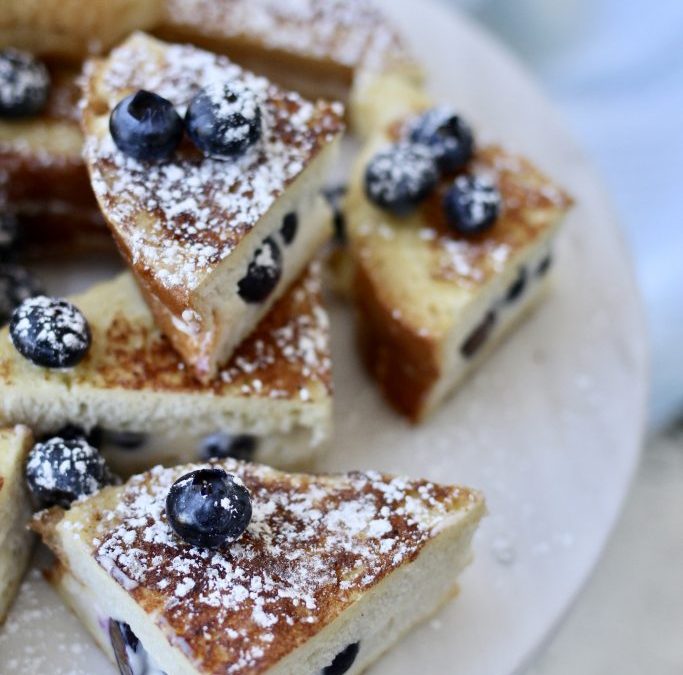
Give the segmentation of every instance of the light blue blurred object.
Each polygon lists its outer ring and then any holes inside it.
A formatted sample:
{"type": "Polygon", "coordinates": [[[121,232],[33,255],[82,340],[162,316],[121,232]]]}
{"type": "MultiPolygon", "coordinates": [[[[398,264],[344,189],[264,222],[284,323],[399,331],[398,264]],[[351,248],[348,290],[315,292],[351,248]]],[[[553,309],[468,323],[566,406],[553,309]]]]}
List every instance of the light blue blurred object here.
{"type": "Polygon", "coordinates": [[[533,68],[561,109],[583,146],[600,167],[615,200],[632,251],[650,323],[653,371],[651,421],[657,427],[674,414],[683,414],[683,199],[683,0],[507,0],[459,0],[461,4],[507,41],[533,68]]]}

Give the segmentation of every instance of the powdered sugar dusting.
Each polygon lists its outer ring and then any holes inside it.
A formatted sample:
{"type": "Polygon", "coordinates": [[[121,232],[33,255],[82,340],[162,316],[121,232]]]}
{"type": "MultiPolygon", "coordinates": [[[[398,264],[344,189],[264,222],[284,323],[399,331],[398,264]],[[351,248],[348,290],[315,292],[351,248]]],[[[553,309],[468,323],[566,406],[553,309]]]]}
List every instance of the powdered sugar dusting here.
{"type": "Polygon", "coordinates": [[[86,317],[68,301],[39,295],[23,301],[13,314],[9,335],[12,342],[22,353],[26,354],[26,345],[30,345],[31,349],[49,350],[53,367],[63,367],[69,363],[73,355],[86,351],[90,344],[90,332],[86,317]]]}
{"type": "Polygon", "coordinates": [[[218,39],[243,38],[263,45],[269,49],[280,49],[310,58],[332,61],[355,70],[372,70],[385,69],[402,64],[415,64],[413,59],[399,35],[372,3],[365,0],[290,0],[286,3],[279,0],[230,0],[224,3],[213,0],[171,0],[167,4],[167,25],[172,29],[199,30],[203,35],[210,34],[218,39]]]}
{"type": "Polygon", "coordinates": [[[204,89],[211,107],[215,112],[216,118],[220,120],[238,120],[242,123],[238,126],[226,124],[219,128],[220,137],[223,145],[247,145],[252,135],[252,125],[260,130],[260,116],[259,97],[247,83],[237,80],[233,80],[227,89],[224,83],[215,82],[204,89]]]}
{"type": "MultiPolygon", "coordinates": [[[[486,146],[477,151],[471,169],[481,185],[495,186],[495,192],[477,191],[471,207],[476,217],[480,217],[489,203],[501,199],[501,213],[493,227],[482,236],[471,238],[456,236],[444,222],[441,203],[443,191],[439,191],[429,211],[430,220],[437,226],[430,230],[434,233],[432,246],[441,253],[435,277],[454,282],[465,287],[482,284],[503,271],[520,250],[534,244],[552,228],[557,226],[559,215],[571,205],[572,199],[529,162],[496,146],[486,146]]],[[[462,175],[455,179],[465,185],[468,179],[462,175]]]]}
{"type": "Polygon", "coordinates": [[[99,133],[93,115],[86,115],[85,157],[90,169],[94,190],[109,220],[126,247],[135,266],[150,274],[153,285],[185,294],[198,286],[219,262],[228,256],[324,145],[332,141],[343,130],[340,105],[309,103],[294,93],[285,92],[234,65],[228,59],[188,46],[163,44],[137,35],[113,52],[99,80],[91,67],[86,105],[92,106],[101,97],[110,111],[125,94],[144,87],[172,101],[182,116],[189,101],[203,87],[227,84],[249,90],[262,113],[262,139],[239,158],[227,161],[204,157],[188,144],[181,147],[172,160],[161,163],[143,163],[119,153],[109,133],[99,133]]]}
{"type": "Polygon", "coordinates": [[[119,495],[118,506],[94,524],[93,556],[147,610],[163,616],[157,623],[168,631],[172,644],[192,635],[184,644],[203,671],[232,673],[260,673],[319,630],[364,592],[397,566],[414,558],[452,510],[475,505],[479,497],[465,489],[442,487],[429,482],[387,477],[374,472],[349,474],[341,477],[318,477],[282,474],[271,469],[227,460],[219,464],[242,479],[252,495],[253,517],[248,529],[237,543],[218,551],[195,548],[177,539],[166,521],[165,501],[170,485],[182,474],[205,465],[192,465],[168,470],[158,467],[128,483],[119,495]],[[199,630],[204,639],[196,639],[199,630]]]}
{"type": "Polygon", "coordinates": [[[220,371],[219,378],[224,384],[241,383],[241,393],[275,398],[289,398],[292,394],[292,382],[287,383],[267,374],[285,365],[287,371],[296,370],[300,375],[295,386],[302,402],[310,399],[309,387],[316,382],[330,388],[331,364],[329,338],[329,320],[327,314],[319,303],[321,288],[320,263],[316,262],[311,265],[308,273],[285,301],[291,303],[285,322],[279,320],[279,313],[287,308],[281,303],[275,307],[274,314],[266,318],[254,336],[240,347],[228,365],[220,371]]]}
{"type": "Polygon", "coordinates": [[[12,49],[5,49],[0,57],[0,107],[7,109],[12,109],[18,105],[24,105],[28,104],[31,109],[42,106],[47,97],[47,90],[49,86],[49,75],[44,65],[27,53],[12,49]]]}
{"type": "Polygon", "coordinates": [[[397,143],[378,152],[368,164],[365,178],[368,197],[375,203],[391,208],[396,201],[408,198],[416,202],[436,184],[438,177],[432,154],[426,147],[409,143],[397,143]]]}

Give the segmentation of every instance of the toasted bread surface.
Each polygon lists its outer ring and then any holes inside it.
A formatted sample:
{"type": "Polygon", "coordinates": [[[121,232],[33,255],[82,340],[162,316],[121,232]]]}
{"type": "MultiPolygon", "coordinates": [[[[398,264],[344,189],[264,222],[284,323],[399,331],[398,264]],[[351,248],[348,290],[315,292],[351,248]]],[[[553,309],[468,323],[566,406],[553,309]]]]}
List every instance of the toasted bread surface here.
{"type": "Polygon", "coordinates": [[[0,48],[9,47],[24,49],[43,56],[47,56],[70,62],[80,63],[87,56],[105,52],[134,30],[144,30],[157,24],[163,12],[163,0],[60,0],[0,0],[0,48]]]}
{"type": "Polygon", "coordinates": [[[112,52],[108,60],[89,64],[83,121],[86,138],[85,157],[96,196],[119,247],[147,295],[159,302],[150,302],[167,336],[199,378],[207,383],[312,258],[328,234],[327,209],[317,192],[334,157],[343,127],[341,105],[322,102],[311,103],[241,69],[227,59],[189,46],[167,44],[138,33],[112,52]],[[187,141],[170,159],[160,163],[138,162],[117,150],[108,128],[109,112],[124,96],[140,88],[153,90],[172,101],[181,113],[201,87],[211,82],[237,82],[257,95],[263,121],[261,140],[241,157],[228,161],[204,156],[187,141]],[[279,282],[261,302],[244,300],[237,287],[268,237],[280,247],[279,282]],[[279,235],[284,217],[292,211],[300,222],[294,242],[285,244],[279,235]],[[159,306],[171,316],[166,322],[159,306]]]}
{"type": "Polygon", "coordinates": [[[486,177],[497,187],[501,196],[501,213],[492,228],[475,236],[460,235],[448,224],[442,203],[456,174],[442,176],[435,190],[411,214],[400,218],[372,204],[365,195],[365,168],[375,153],[402,137],[412,117],[430,106],[427,97],[401,97],[401,87],[391,85],[376,88],[370,99],[372,109],[392,111],[398,117],[377,113],[369,139],[355,165],[345,205],[351,263],[354,270],[353,291],[358,317],[359,342],[364,361],[392,405],[415,422],[421,419],[443,399],[481,359],[470,358],[493,333],[497,338],[505,332],[498,329],[516,324],[514,313],[526,310],[526,299],[516,303],[505,298],[523,273],[521,290],[534,297],[539,280],[554,238],[573,199],[529,161],[496,145],[480,146],[463,171],[486,177]],[[385,126],[372,130],[374,123],[385,126]]]}
{"type": "Polygon", "coordinates": [[[262,466],[226,461],[215,464],[239,476],[252,495],[253,516],[248,530],[236,544],[211,552],[190,546],[175,538],[165,518],[165,498],[171,483],[183,474],[202,465],[188,465],[170,469],[158,468],[74,505],[69,512],[53,511],[41,514],[33,524],[69,569],[87,572],[96,563],[156,625],[170,644],[183,646],[184,658],[193,664],[193,672],[265,673],[296,651],[399,568],[409,567],[427,546],[447,530],[467,541],[485,509],[481,494],[466,488],[443,486],[424,481],[390,477],[373,472],[331,476],[284,474],[262,466]]]}
{"type": "Polygon", "coordinates": [[[195,379],[156,325],[131,275],[127,273],[72,299],[89,321],[93,342],[87,357],[73,369],[61,371],[38,368],[22,358],[9,341],[6,327],[0,334],[0,378],[4,394],[0,406],[0,419],[26,423],[41,431],[53,431],[68,422],[90,428],[97,425],[109,428],[166,433],[179,426],[184,430],[206,434],[222,428],[250,428],[263,434],[290,430],[300,425],[319,428],[321,437],[328,433],[332,384],[327,317],[320,300],[319,264],[315,263],[291,290],[283,297],[210,384],[201,384],[195,379]]]}
{"type": "Polygon", "coordinates": [[[421,69],[402,38],[386,17],[368,0],[304,0],[295,4],[266,0],[167,0],[163,19],[156,32],[163,37],[175,41],[187,41],[228,55],[247,67],[272,78],[276,82],[305,94],[345,99],[354,80],[361,72],[399,72],[409,80],[420,81],[422,76],[421,69]]]}
{"type": "Polygon", "coordinates": [[[324,103],[312,104],[240,69],[225,58],[184,45],[168,45],[138,33],[113,51],[108,60],[91,63],[87,75],[83,124],[86,136],[85,155],[95,191],[104,214],[128,259],[153,292],[165,303],[183,309],[192,293],[204,284],[218,264],[230,255],[312,158],[343,129],[338,107],[324,103]],[[268,117],[264,146],[233,163],[203,157],[193,147],[182,147],[173,160],[154,166],[126,158],[115,146],[108,131],[109,113],[124,96],[141,88],[150,89],[171,100],[181,112],[205,83],[239,79],[263,95],[263,114],[268,117]]]}
{"type": "Polygon", "coordinates": [[[394,308],[400,316],[398,322],[412,332],[439,341],[448,333],[459,314],[483,287],[524,252],[556,228],[572,202],[567,194],[528,161],[497,146],[484,147],[478,151],[468,170],[489,176],[499,188],[502,198],[502,214],[490,230],[480,235],[467,237],[457,234],[448,226],[443,209],[443,197],[451,182],[445,178],[415,214],[405,218],[396,218],[371,204],[366,198],[362,181],[363,170],[368,161],[386,142],[381,139],[372,144],[359,160],[346,204],[352,255],[356,264],[362,267],[377,296],[389,313],[394,308]]]}
{"type": "Polygon", "coordinates": [[[30,430],[22,425],[0,429],[0,624],[4,621],[15,596],[27,565],[33,545],[33,538],[27,528],[32,511],[24,477],[24,465],[27,453],[32,445],[33,440],[30,430]]]}

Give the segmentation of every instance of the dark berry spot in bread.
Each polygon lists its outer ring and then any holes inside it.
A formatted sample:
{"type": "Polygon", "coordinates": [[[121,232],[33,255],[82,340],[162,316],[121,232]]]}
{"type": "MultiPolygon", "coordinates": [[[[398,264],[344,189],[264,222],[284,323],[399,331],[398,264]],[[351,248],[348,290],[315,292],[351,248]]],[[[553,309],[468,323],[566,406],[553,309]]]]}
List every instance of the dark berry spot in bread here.
{"type": "Polygon", "coordinates": [[[238,282],[238,293],[246,303],[259,303],[268,298],[278,284],[282,274],[282,256],[279,247],[274,238],[268,237],[255,252],[252,260],[249,264],[246,275],[238,282]]]}
{"type": "Polygon", "coordinates": [[[497,322],[497,318],[494,311],[489,311],[482,321],[470,334],[461,346],[461,354],[466,358],[472,358],[481,349],[488,339],[497,322]]]}
{"type": "Polygon", "coordinates": [[[323,669],[322,675],[342,675],[348,671],[352,666],[358,654],[360,645],[359,641],[350,644],[335,656],[335,657],[331,664],[323,669]]]}

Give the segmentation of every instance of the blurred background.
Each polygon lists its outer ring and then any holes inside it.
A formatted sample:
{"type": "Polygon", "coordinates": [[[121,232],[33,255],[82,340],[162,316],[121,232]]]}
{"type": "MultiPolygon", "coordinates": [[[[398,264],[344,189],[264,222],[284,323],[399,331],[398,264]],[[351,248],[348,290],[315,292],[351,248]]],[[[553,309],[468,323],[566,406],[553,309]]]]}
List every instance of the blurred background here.
{"type": "Polygon", "coordinates": [[[598,165],[614,200],[634,262],[647,315],[651,339],[652,378],[650,408],[650,429],[640,470],[623,515],[593,578],[550,644],[526,672],[530,675],[567,675],[599,673],[678,675],[683,674],[683,218],[680,211],[683,180],[683,0],[442,0],[465,10],[505,42],[539,79],[588,155],[598,165]]]}
{"type": "Polygon", "coordinates": [[[540,78],[584,148],[598,165],[616,203],[633,256],[649,319],[652,344],[651,422],[659,427],[683,411],[683,216],[680,209],[683,178],[683,2],[679,0],[473,0],[460,0],[459,4],[503,38],[540,78]]]}

